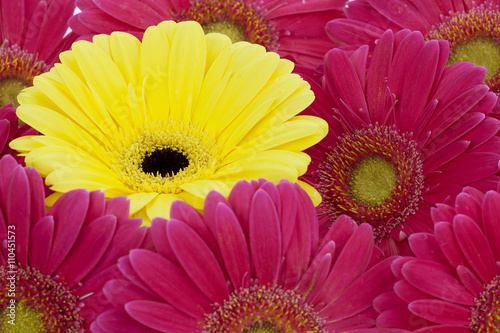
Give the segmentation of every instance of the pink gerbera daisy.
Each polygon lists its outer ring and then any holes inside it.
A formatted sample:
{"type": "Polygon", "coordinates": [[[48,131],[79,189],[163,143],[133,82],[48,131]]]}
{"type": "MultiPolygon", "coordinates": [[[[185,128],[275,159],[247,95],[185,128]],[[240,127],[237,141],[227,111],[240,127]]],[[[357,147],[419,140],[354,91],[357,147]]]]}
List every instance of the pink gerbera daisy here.
{"type": "Polygon", "coordinates": [[[312,162],[305,179],[316,187],[323,197],[321,212],[326,225],[342,214],[347,214],[358,223],[372,224],[377,242],[386,255],[408,252],[406,237],[414,232],[431,231],[430,209],[436,202],[451,202],[464,186],[473,184],[484,191],[496,187],[500,149],[499,138],[495,136],[500,127],[499,121],[488,116],[498,98],[482,84],[486,70],[469,63],[460,63],[446,67],[449,48],[445,40],[425,42],[421,33],[404,30],[394,34],[389,29],[381,37],[373,51],[370,64],[366,66],[369,57],[368,46],[361,47],[350,55],[340,49],[333,49],[326,56],[323,88],[313,84],[317,99],[308,112],[318,115],[329,122],[330,132],[322,142],[309,150],[312,162]]]}
{"type": "Polygon", "coordinates": [[[140,38],[146,28],[166,20],[184,21],[191,20],[199,22],[206,32],[219,32],[228,35],[234,43],[240,41],[247,41],[265,46],[267,50],[279,53],[281,57],[289,58],[299,63],[316,66],[321,63],[323,55],[333,46],[324,29],[326,22],[338,17],[344,17],[342,10],[347,0],[313,0],[309,1],[293,0],[289,1],[273,0],[169,0],[165,1],[111,0],[78,0],[77,5],[82,11],[70,20],[70,25],[73,30],[87,39],[98,33],[109,34],[113,31],[123,31],[131,33],[140,38]]]}
{"type": "Polygon", "coordinates": [[[337,46],[353,46],[367,44],[373,45],[374,41],[380,37],[387,28],[396,31],[406,28],[421,31],[426,40],[437,39],[447,40],[450,44],[451,50],[447,65],[462,61],[468,61],[487,69],[485,82],[495,94],[500,92],[500,0],[462,0],[454,1],[432,0],[355,0],[349,2],[345,10],[347,19],[334,20],[328,23],[326,27],[327,32],[337,46]]]}
{"type": "Polygon", "coordinates": [[[63,195],[46,214],[43,181],[35,169],[19,165],[9,154],[0,160],[0,308],[2,315],[0,319],[0,332],[83,332],[98,313],[107,309],[109,305],[102,293],[102,287],[109,279],[118,277],[117,259],[133,249],[147,243],[147,230],[140,227],[142,220],[129,218],[129,204],[124,196],[105,201],[103,193],[97,191],[75,190],[63,195]]]}
{"type": "Polygon", "coordinates": [[[317,220],[313,204],[303,189],[287,181],[283,181],[276,185],[268,181],[241,181],[236,184],[227,200],[213,190],[205,201],[204,216],[182,201],[173,203],[169,221],[158,217],[152,221],[152,234],[157,253],[146,250],[135,250],[118,261],[124,278],[110,281],[103,291],[116,308],[100,315],[91,327],[94,332],[234,332],[287,332],[397,332],[401,331],[368,329],[374,325],[372,300],[392,286],[393,278],[389,268],[394,258],[382,259],[382,253],[374,245],[370,225],[357,226],[348,216],[339,217],[334,228],[319,245],[317,220]]]}
{"type": "Polygon", "coordinates": [[[48,71],[57,60],[60,52],[67,50],[76,38],[74,32],[66,35],[68,28],[67,20],[72,16],[75,9],[75,1],[67,0],[0,0],[0,107],[13,103],[17,108],[17,95],[24,88],[31,85],[35,76],[48,71]]]}
{"type": "Polygon", "coordinates": [[[500,185],[497,190],[493,190],[483,193],[476,189],[469,187],[456,197],[454,205],[440,204],[432,210],[432,219],[434,223],[434,233],[418,233],[409,237],[409,244],[416,257],[402,257],[393,262],[392,268],[399,281],[394,285],[394,291],[382,295],[376,299],[375,306],[381,313],[377,320],[378,326],[405,328],[421,332],[486,333],[499,331],[500,313],[500,185]]]}
{"type": "Polygon", "coordinates": [[[38,132],[26,124],[19,127],[19,121],[16,114],[16,109],[10,104],[0,109],[0,158],[5,155],[9,154],[13,156],[17,161],[19,163],[24,164],[24,157],[18,156],[18,152],[10,148],[9,144],[13,139],[28,135],[36,135],[38,132]]]}

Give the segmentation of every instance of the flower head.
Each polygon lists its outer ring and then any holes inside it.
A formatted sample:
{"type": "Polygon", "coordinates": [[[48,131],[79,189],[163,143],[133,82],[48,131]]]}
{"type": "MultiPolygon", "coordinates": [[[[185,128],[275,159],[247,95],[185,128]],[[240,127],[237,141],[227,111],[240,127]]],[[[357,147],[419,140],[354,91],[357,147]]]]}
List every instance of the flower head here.
{"type": "Polygon", "coordinates": [[[500,237],[500,196],[499,189],[484,193],[471,187],[466,187],[451,205],[439,204],[432,211],[432,219],[435,224],[433,233],[419,233],[409,236],[409,244],[416,257],[403,257],[395,260],[391,267],[398,280],[394,286],[394,291],[382,295],[375,300],[375,305],[380,314],[377,320],[379,327],[395,327],[424,332],[497,332],[500,315],[500,270],[498,264],[500,260],[500,249],[498,241],[500,237]]]}
{"type": "Polygon", "coordinates": [[[347,52],[337,49],[330,50],[325,59],[325,75],[323,87],[313,84],[317,99],[307,113],[321,116],[329,122],[330,132],[322,142],[308,151],[313,159],[305,179],[315,185],[324,199],[320,210],[325,224],[345,213],[359,223],[368,223],[372,225],[377,242],[386,254],[404,253],[408,251],[406,237],[415,232],[432,230],[429,207],[439,202],[451,202],[464,186],[473,184],[485,191],[496,186],[500,148],[496,134],[500,127],[498,120],[488,116],[498,98],[482,84],[486,70],[465,62],[446,67],[449,44],[443,41],[425,42],[421,33],[404,30],[394,34],[389,29],[379,40],[368,65],[368,46],[361,47],[349,56],[347,52]]]}
{"type": "Polygon", "coordinates": [[[61,54],[62,63],[49,72],[36,78],[34,86],[20,95],[19,117],[44,135],[12,141],[11,147],[26,153],[26,164],[37,168],[54,191],[63,193],[76,188],[102,189],[108,197],[127,195],[131,201],[131,213],[150,220],[156,216],[168,216],[170,203],[180,198],[202,210],[204,197],[214,188],[227,196],[231,187],[240,179],[253,179],[264,176],[276,182],[283,178],[295,181],[306,169],[310,159],[302,150],[316,143],[326,135],[327,127],[324,121],[315,117],[295,116],[313,101],[314,96],[307,83],[291,72],[294,64],[259,46],[243,42],[232,44],[226,36],[219,34],[205,35],[199,23],[167,21],[146,30],[142,43],[131,35],[120,32],[94,37],[94,43],[83,41],[74,43],[71,51],[61,54]]]}
{"type": "Polygon", "coordinates": [[[67,21],[75,9],[75,1],[63,0],[18,0],[14,1],[1,1],[0,6],[0,15],[2,19],[0,25],[0,107],[13,103],[17,108],[18,104],[17,96],[22,89],[32,85],[34,77],[49,70],[52,65],[57,61],[59,53],[67,49],[77,37],[73,32],[65,36],[68,29],[67,21]]]}
{"type": "Polygon", "coordinates": [[[178,201],[172,205],[171,219],[155,218],[152,224],[152,236],[157,253],[145,250],[132,250],[130,255],[119,259],[119,265],[124,277],[108,283],[103,290],[116,309],[101,314],[91,327],[97,332],[127,331],[148,332],[341,332],[372,327],[374,310],[371,305],[374,297],[391,288],[393,281],[389,267],[393,258],[383,259],[380,250],[374,246],[370,225],[357,226],[348,216],[340,217],[335,223],[336,228],[319,244],[317,217],[311,201],[305,192],[297,185],[283,180],[278,185],[262,180],[249,182],[238,181],[227,200],[214,190],[207,198],[203,216],[185,203],[178,201]]]}
{"type": "Polygon", "coordinates": [[[381,0],[372,1],[357,0],[349,2],[345,11],[348,18],[330,21],[326,27],[327,32],[337,46],[350,47],[357,45],[369,44],[373,46],[374,41],[380,37],[387,28],[397,31],[405,28],[422,32],[426,40],[441,39],[448,41],[451,49],[447,65],[463,61],[467,61],[486,68],[485,82],[497,95],[500,91],[500,1],[496,0],[459,1],[451,2],[433,0],[429,1],[401,1],[389,2],[381,0]]]}
{"type": "Polygon", "coordinates": [[[103,2],[87,2],[81,8],[82,12],[70,19],[70,27],[77,33],[88,39],[95,34],[102,33],[108,34],[114,31],[122,31],[131,33],[140,38],[147,27],[157,24],[165,20],[185,21],[192,20],[199,22],[207,33],[212,32],[224,33],[230,37],[233,43],[240,41],[246,41],[264,46],[267,50],[279,53],[281,57],[285,57],[306,65],[318,65],[326,51],[334,45],[328,38],[324,30],[326,22],[334,18],[343,16],[342,10],[346,1],[342,0],[323,1],[319,0],[305,1],[296,0],[284,2],[280,0],[180,0],[157,2],[125,2],[116,0],[103,2]]]}
{"type": "Polygon", "coordinates": [[[141,227],[140,219],[130,219],[128,213],[129,205],[125,197],[104,200],[103,192],[90,192],[80,189],[64,194],[46,214],[43,181],[35,169],[19,165],[9,154],[0,159],[0,275],[0,332],[13,332],[10,328],[15,327],[17,332],[81,332],[88,327],[97,314],[109,308],[109,304],[103,296],[102,287],[109,280],[117,276],[117,259],[133,249],[148,244],[147,230],[141,227]]]}

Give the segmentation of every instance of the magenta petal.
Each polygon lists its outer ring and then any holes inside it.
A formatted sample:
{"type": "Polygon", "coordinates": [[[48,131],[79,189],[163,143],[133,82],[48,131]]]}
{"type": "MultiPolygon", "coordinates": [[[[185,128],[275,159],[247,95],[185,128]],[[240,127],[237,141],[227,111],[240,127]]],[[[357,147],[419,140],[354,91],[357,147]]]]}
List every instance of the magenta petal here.
{"type": "Polygon", "coordinates": [[[37,222],[44,216],[46,215],[45,198],[45,194],[44,181],[36,169],[31,167],[27,167],[24,169],[28,179],[30,187],[30,200],[31,204],[30,206],[31,210],[30,217],[32,226],[37,222]]]}
{"type": "Polygon", "coordinates": [[[409,1],[403,0],[394,0],[390,2],[382,0],[366,0],[370,4],[382,14],[401,27],[408,28],[412,30],[427,31],[431,26],[422,15],[409,1]]]}
{"type": "Polygon", "coordinates": [[[160,254],[164,257],[177,263],[178,263],[177,259],[169,243],[166,231],[168,221],[163,218],[157,217],[152,220],[151,227],[151,233],[155,249],[160,254]]]}
{"type": "Polygon", "coordinates": [[[441,324],[464,325],[469,325],[469,318],[471,314],[469,309],[470,308],[439,300],[418,300],[409,304],[409,310],[413,313],[425,319],[441,324]]]}
{"type": "Polygon", "coordinates": [[[231,192],[229,196],[228,200],[235,214],[240,222],[243,231],[245,235],[249,235],[249,215],[251,202],[255,192],[255,190],[251,184],[244,180],[241,180],[236,183],[231,192]]]}
{"type": "Polygon", "coordinates": [[[361,224],[354,232],[344,247],[341,251],[322,289],[323,292],[320,301],[327,302],[330,297],[340,292],[363,274],[371,258],[374,245],[372,229],[369,224],[361,224]]]}
{"type": "Polygon", "coordinates": [[[429,98],[432,91],[432,85],[437,74],[437,70],[439,59],[439,45],[437,41],[429,41],[419,50],[414,63],[406,70],[405,80],[403,84],[403,90],[400,99],[399,105],[396,105],[397,115],[405,115],[403,116],[398,116],[397,124],[401,131],[406,132],[412,131],[415,127],[416,121],[426,117],[422,113],[425,109],[426,102],[429,98]],[[412,91],[419,93],[411,93],[412,91]]]}
{"type": "Polygon", "coordinates": [[[297,285],[296,290],[302,295],[308,297],[308,302],[311,303],[315,301],[318,295],[322,293],[323,284],[331,269],[332,258],[335,251],[335,242],[329,242],[318,254],[309,267],[297,285]]]}
{"type": "Polygon", "coordinates": [[[445,222],[452,223],[455,213],[455,211],[453,207],[443,204],[436,204],[436,208],[431,208],[431,216],[434,223],[436,224],[440,222],[445,222]]]}
{"type": "Polygon", "coordinates": [[[277,187],[281,198],[281,210],[280,214],[281,218],[282,246],[283,253],[285,253],[288,248],[294,229],[297,217],[297,194],[293,186],[290,182],[283,182],[285,181],[279,183],[277,187]]]}
{"type": "Polygon", "coordinates": [[[131,251],[130,258],[132,265],[137,273],[145,283],[161,297],[173,306],[187,315],[198,320],[203,320],[205,312],[212,311],[211,303],[193,283],[186,273],[175,264],[159,255],[155,253],[145,250],[138,249],[131,251]]]}
{"type": "Polygon", "coordinates": [[[76,295],[82,298],[87,295],[92,293],[94,294],[102,291],[106,283],[114,279],[122,279],[123,275],[120,271],[117,264],[116,264],[103,270],[96,274],[93,274],[87,278],[85,280],[81,286],[79,284],[75,289],[76,295]]]}
{"type": "Polygon", "coordinates": [[[144,289],[140,288],[133,283],[129,281],[120,279],[114,279],[106,283],[103,289],[104,294],[107,298],[115,307],[123,309],[126,304],[132,301],[137,300],[160,300],[151,297],[151,295],[144,291],[144,289]]]}
{"type": "Polygon", "coordinates": [[[484,284],[488,284],[496,274],[495,261],[491,249],[485,236],[477,224],[467,216],[463,215],[456,215],[454,221],[453,226],[456,238],[465,257],[474,271],[481,279],[484,284]]]}
{"type": "Polygon", "coordinates": [[[482,227],[481,223],[482,217],[482,211],[481,204],[470,195],[466,193],[460,193],[455,200],[455,206],[456,214],[461,214],[465,215],[469,217],[480,227],[482,227]]]}
{"type": "Polygon", "coordinates": [[[397,327],[402,329],[406,329],[412,331],[418,328],[428,325],[428,322],[425,320],[417,317],[408,310],[406,305],[405,306],[397,307],[386,310],[379,315],[376,320],[376,325],[381,328],[386,329],[390,327],[397,327]]]}
{"type": "Polygon", "coordinates": [[[154,333],[150,328],[141,324],[129,316],[126,312],[118,310],[111,310],[106,312],[99,316],[92,326],[92,332],[96,325],[100,331],[99,332],[113,333],[117,332],[128,333],[154,333]]]}
{"type": "Polygon", "coordinates": [[[407,303],[417,300],[424,299],[433,299],[435,298],[415,287],[406,280],[400,280],[395,283],[393,288],[398,297],[403,300],[407,303]]]}
{"type": "Polygon", "coordinates": [[[320,311],[319,314],[335,320],[341,320],[357,314],[370,307],[375,297],[389,290],[393,285],[395,278],[390,269],[390,266],[394,258],[388,258],[367,271],[335,297],[333,301],[320,311]],[[370,285],[370,289],[365,287],[370,285]]]}
{"type": "Polygon", "coordinates": [[[177,219],[183,222],[195,231],[207,245],[216,256],[220,260],[219,249],[215,240],[212,236],[215,232],[215,212],[217,205],[215,205],[214,210],[207,211],[205,215],[206,217],[210,214],[210,225],[207,229],[207,225],[204,221],[201,214],[196,211],[193,207],[182,201],[178,200],[172,204],[171,213],[171,219],[177,219]]]}
{"type": "Polygon", "coordinates": [[[49,257],[53,239],[54,223],[52,216],[45,216],[38,221],[33,228],[30,236],[29,259],[30,266],[37,268],[41,273],[46,274],[46,266],[49,257]]]}
{"type": "Polygon", "coordinates": [[[426,233],[418,233],[410,235],[409,240],[410,247],[413,252],[415,256],[421,259],[425,259],[439,262],[443,264],[448,264],[446,258],[442,252],[436,239],[435,235],[426,233]]]}
{"type": "Polygon", "coordinates": [[[145,239],[147,231],[146,227],[140,227],[142,223],[141,219],[128,219],[125,221],[118,221],[114,235],[105,254],[94,268],[91,274],[94,274],[112,265],[117,263],[119,258],[128,254],[131,249],[139,248],[145,239]]]}
{"type": "Polygon", "coordinates": [[[153,329],[155,329],[161,332],[180,333],[190,333],[197,332],[199,328],[197,323],[194,319],[189,317],[172,307],[166,304],[152,301],[134,301],[126,304],[125,309],[130,316],[139,322],[153,329]]]}
{"type": "Polygon", "coordinates": [[[334,261],[349,239],[354,231],[357,229],[357,224],[349,216],[345,215],[340,215],[334,222],[328,232],[323,239],[319,247],[319,248],[323,248],[329,241],[333,241],[336,246],[336,256],[334,257],[334,261]]]}
{"type": "MultiPolygon", "coordinates": [[[[269,195],[264,191],[260,189],[256,191],[252,201],[250,211],[250,243],[252,259],[255,269],[255,273],[258,280],[263,285],[276,283],[281,261],[281,250],[282,246],[280,225],[275,207],[269,195]]],[[[293,267],[288,268],[293,270],[293,267]]]]}
{"type": "Polygon", "coordinates": [[[198,288],[214,303],[221,303],[230,296],[226,284],[226,279],[213,253],[198,235],[188,226],[184,223],[172,219],[167,225],[167,235],[172,248],[183,268],[198,288]]]}
{"type": "Polygon", "coordinates": [[[111,0],[94,0],[94,3],[101,9],[108,14],[121,21],[137,28],[145,30],[148,26],[155,25],[164,20],[162,16],[142,1],[134,0],[122,0],[118,7],[115,2],[111,0]]]}
{"type": "Polygon", "coordinates": [[[450,332],[457,333],[471,333],[471,330],[469,326],[457,325],[441,325],[437,326],[431,326],[427,327],[414,331],[414,333],[452,333],[450,332]]]}
{"type": "Polygon", "coordinates": [[[53,246],[47,267],[47,273],[52,274],[62,262],[70,250],[79,234],[81,228],[84,221],[89,202],[89,191],[82,189],[78,189],[67,193],[61,196],[51,208],[47,215],[53,215],[55,223],[53,246]]]}
{"type": "Polygon", "coordinates": [[[79,282],[92,270],[102,257],[109,245],[113,237],[116,226],[116,217],[107,215],[97,219],[82,229],[78,238],[73,247],[63,262],[59,267],[56,272],[61,278],[65,280],[69,287],[72,287],[79,282]]]}
{"type": "Polygon", "coordinates": [[[400,298],[394,291],[390,291],[385,293],[384,293],[374,299],[373,304],[373,305],[377,312],[381,313],[392,308],[403,308],[407,306],[407,303],[400,298]]]}
{"type": "Polygon", "coordinates": [[[251,275],[250,256],[247,243],[240,224],[232,210],[227,206],[223,204],[218,204],[216,211],[216,235],[217,239],[225,266],[233,284],[235,290],[239,290],[244,284],[244,277],[251,275]]]}
{"type": "Polygon", "coordinates": [[[435,262],[420,260],[415,260],[404,265],[402,271],[403,275],[407,281],[417,288],[428,294],[444,300],[460,304],[471,305],[475,304],[474,298],[469,292],[456,278],[453,271],[447,266],[435,262]]]}
{"type": "MultiPolygon", "coordinates": [[[[10,183],[7,189],[7,198],[6,203],[7,207],[6,212],[6,217],[8,224],[13,226],[16,228],[7,230],[14,232],[16,243],[16,261],[20,263],[23,267],[27,266],[29,240],[30,236],[30,215],[31,209],[30,192],[30,188],[27,175],[23,167],[19,165],[12,171],[10,183]]],[[[33,202],[34,205],[41,204],[38,202],[33,202]]]]}
{"type": "Polygon", "coordinates": [[[488,191],[485,196],[482,206],[482,213],[483,227],[484,233],[488,241],[496,261],[500,261],[500,195],[498,192],[488,191]]]}
{"type": "MultiPolygon", "coordinates": [[[[387,79],[393,55],[393,44],[394,40],[393,35],[384,33],[378,41],[372,56],[366,82],[366,98],[370,112],[370,118],[373,123],[377,122],[382,124],[384,121],[386,111],[385,106],[387,90],[387,79]]],[[[360,79],[363,81],[366,79],[362,78],[360,79]]]]}
{"type": "Polygon", "coordinates": [[[466,266],[459,265],[457,268],[457,274],[460,280],[464,286],[468,289],[470,293],[476,297],[484,290],[483,285],[469,268],[465,267],[466,266]]]}
{"type": "Polygon", "coordinates": [[[470,143],[469,141],[458,141],[445,146],[428,157],[424,162],[424,175],[428,174],[438,169],[455,158],[460,155],[469,147],[470,143]]]}
{"type": "Polygon", "coordinates": [[[127,279],[131,281],[137,286],[144,289],[144,290],[148,292],[152,295],[155,295],[156,293],[148,287],[148,286],[141,278],[132,266],[131,261],[129,256],[121,257],[118,261],[118,267],[121,272],[127,279]]]}
{"type": "MultiPolygon", "coordinates": [[[[367,111],[368,109],[362,87],[357,75],[357,73],[351,62],[345,53],[338,49],[333,49],[325,55],[325,69],[326,87],[335,101],[341,101],[358,116],[361,116],[359,110],[367,111]]],[[[361,126],[363,122],[352,123],[353,126],[361,126]]],[[[364,122],[368,122],[370,120],[365,117],[364,122]]]]}
{"type": "Polygon", "coordinates": [[[471,267],[470,266],[465,258],[455,237],[452,224],[447,222],[440,222],[435,225],[435,232],[436,238],[439,244],[441,249],[452,267],[456,267],[459,265],[463,265],[467,267],[471,267]]]}

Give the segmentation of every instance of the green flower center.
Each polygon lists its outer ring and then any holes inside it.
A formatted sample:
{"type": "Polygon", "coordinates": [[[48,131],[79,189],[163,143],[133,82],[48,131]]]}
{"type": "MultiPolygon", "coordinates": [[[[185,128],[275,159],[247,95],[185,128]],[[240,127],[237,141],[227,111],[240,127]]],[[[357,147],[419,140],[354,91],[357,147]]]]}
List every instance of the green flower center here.
{"type": "Polygon", "coordinates": [[[17,304],[12,304],[10,308],[8,307],[3,310],[0,316],[0,331],[4,333],[43,333],[48,332],[45,327],[45,323],[41,316],[41,313],[34,309],[26,306],[22,303],[16,303],[17,304]]]}
{"type": "Polygon", "coordinates": [[[262,325],[258,324],[258,323],[253,326],[248,330],[244,330],[244,333],[281,333],[284,331],[277,330],[273,328],[275,327],[271,324],[267,322],[266,322],[262,325]]]}
{"type": "Polygon", "coordinates": [[[359,204],[364,204],[373,206],[377,206],[383,203],[386,199],[390,198],[396,184],[396,175],[394,166],[389,162],[378,156],[368,156],[370,157],[363,158],[358,165],[354,167],[350,174],[349,188],[352,196],[359,204]]]}
{"type": "MultiPolygon", "coordinates": [[[[277,42],[280,35],[275,28],[275,23],[264,18],[259,8],[249,1],[239,0],[198,0],[192,1],[192,5],[188,10],[181,13],[175,19],[179,21],[191,20],[196,21],[201,24],[206,34],[214,32],[225,34],[230,38],[233,43],[241,41],[246,41],[264,46],[269,51],[277,51],[277,42]]],[[[272,8],[266,8],[266,12],[272,10],[272,8]]]]}
{"type": "Polygon", "coordinates": [[[486,79],[489,79],[498,74],[500,65],[500,46],[496,41],[491,38],[477,38],[472,40],[464,42],[457,46],[450,54],[447,65],[465,61],[470,62],[476,65],[485,67],[487,71],[486,79]]]}
{"type": "Polygon", "coordinates": [[[484,83],[490,87],[491,91],[498,93],[500,92],[500,77],[499,73],[500,63],[500,11],[499,7],[491,2],[486,2],[485,4],[475,5],[467,11],[457,12],[452,13],[444,18],[442,22],[427,33],[426,40],[443,39],[448,41],[450,45],[450,53],[447,65],[465,61],[470,62],[477,66],[482,66],[486,68],[487,72],[484,83]]]}
{"type": "Polygon", "coordinates": [[[212,22],[202,25],[205,33],[221,33],[227,35],[231,40],[234,43],[242,41],[247,41],[246,34],[244,28],[237,24],[230,22],[222,21],[216,22],[212,22]]]}
{"type": "Polygon", "coordinates": [[[14,77],[8,77],[0,81],[0,106],[4,106],[12,102],[16,108],[20,105],[17,100],[17,96],[20,92],[20,91],[26,87],[26,83],[22,80],[14,77]]]}
{"type": "Polygon", "coordinates": [[[82,331],[83,323],[83,318],[80,314],[80,309],[82,305],[79,301],[73,290],[68,289],[66,284],[54,277],[46,275],[32,267],[23,268],[19,266],[15,271],[8,271],[6,266],[0,266],[0,332],[13,333],[50,333],[74,333],[82,331]]]}
{"type": "Polygon", "coordinates": [[[50,67],[42,61],[39,61],[36,56],[29,53],[22,49],[17,45],[10,46],[6,40],[0,47],[0,108],[12,102],[16,108],[19,106],[17,99],[19,92],[24,88],[32,85],[34,77],[45,72],[49,71],[50,67]]]}
{"type": "Polygon", "coordinates": [[[408,217],[417,211],[423,187],[422,164],[416,143],[412,138],[412,134],[400,133],[394,129],[383,126],[378,126],[357,130],[353,133],[345,133],[340,139],[338,145],[327,152],[325,158],[314,177],[317,177],[318,189],[323,199],[321,206],[322,213],[328,216],[332,221],[344,214],[349,216],[358,223],[369,223],[373,228],[373,232],[377,240],[390,235],[395,228],[404,223],[408,217]]]}

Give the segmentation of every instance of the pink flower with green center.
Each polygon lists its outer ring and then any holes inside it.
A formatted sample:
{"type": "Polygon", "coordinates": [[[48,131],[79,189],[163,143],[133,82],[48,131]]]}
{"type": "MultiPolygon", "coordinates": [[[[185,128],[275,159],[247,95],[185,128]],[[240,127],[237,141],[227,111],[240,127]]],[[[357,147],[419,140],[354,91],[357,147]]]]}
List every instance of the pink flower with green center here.
{"type": "Polygon", "coordinates": [[[366,45],[351,53],[335,48],[325,56],[325,74],[322,87],[310,79],[316,99],[307,112],[327,120],[330,130],[326,138],[307,151],[313,160],[303,179],[315,186],[323,198],[320,208],[322,230],[326,230],[339,215],[346,214],[360,224],[367,223],[372,226],[376,242],[386,254],[408,253],[407,236],[416,232],[431,231],[430,208],[441,202],[450,203],[465,186],[473,185],[485,191],[497,187],[500,155],[499,139],[496,135],[500,127],[499,121],[488,116],[497,101],[496,95],[488,91],[488,87],[482,84],[486,70],[470,63],[458,63],[447,67],[449,47],[446,41],[425,41],[422,33],[403,30],[395,34],[389,30],[381,36],[371,55],[366,45]]]}
{"type": "Polygon", "coordinates": [[[500,198],[500,187],[496,190],[492,190],[485,193],[471,187],[465,188],[451,205],[439,204],[432,211],[432,219],[435,224],[433,233],[419,233],[409,236],[409,244],[416,257],[404,257],[396,259],[391,268],[398,279],[394,286],[394,291],[379,296],[374,303],[380,314],[377,320],[377,325],[386,328],[403,328],[421,333],[440,332],[469,333],[483,333],[498,332],[500,321],[500,198]]]}
{"type": "Polygon", "coordinates": [[[5,106],[10,103],[18,106],[17,96],[22,89],[32,85],[34,77],[49,70],[58,59],[59,53],[68,49],[77,36],[73,33],[66,35],[68,28],[67,20],[72,16],[75,9],[74,1],[68,0],[5,0],[0,3],[0,107],[5,106]]]}
{"type": "Polygon", "coordinates": [[[333,18],[344,17],[342,10],[347,0],[312,0],[308,1],[296,0],[287,1],[275,0],[169,0],[165,1],[113,0],[77,0],[77,5],[82,11],[70,20],[70,27],[88,41],[93,35],[101,33],[109,34],[113,31],[125,31],[141,38],[146,28],[166,20],[184,21],[193,20],[201,24],[206,33],[214,32],[223,33],[229,36],[232,42],[245,41],[262,45],[269,51],[277,52],[281,57],[288,58],[298,63],[315,66],[321,63],[323,55],[333,46],[324,29],[326,23],[333,18]]]}
{"type": "Polygon", "coordinates": [[[326,27],[326,31],[336,45],[350,48],[368,43],[373,47],[375,40],[379,38],[385,30],[390,29],[397,31],[404,29],[418,30],[423,34],[426,40],[439,39],[447,40],[450,44],[451,50],[447,65],[463,61],[471,62],[478,66],[484,66],[487,70],[485,81],[492,91],[498,94],[500,90],[500,0],[479,0],[475,1],[467,0],[450,1],[436,0],[398,0],[394,1],[378,0],[355,0],[349,2],[345,11],[347,18],[343,18],[329,22],[326,27]]]}
{"type": "Polygon", "coordinates": [[[131,250],[150,244],[147,229],[140,227],[142,220],[129,218],[129,204],[125,197],[119,197],[105,201],[103,192],[76,190],[63,194],[46,214],[43,181],[35,169],[18,165],[12,156],[7,155],[0,159],[0,331],[4,333],[25,332],[83,332],[97,315],[111,306],[103,295],[102,288],[107,281],[120,275],[116,261],[131,250]]]}
{"type": "Polygon", "coordinates": [[[129,255],[118,260],[123,276],[107,283],[103,291],[115,308],[100,315],[91,327],[94,333],[111,332],[215,332],[262,332],[283,333],[324,332],[393,333],[405,331],[373,328],[375,311],[372,306],[373,298],[392,289],[394,278],[389,268],[394,258],[384,258],[380,250],[374,246],[372,231],[369,225],[358,226],[347,216],[339,217],[331,230],[322,241],[318,241],[318,222],[314,206],[303,189],[287,181],[282,181],[277,185],[261,179],[257,182],[238,181],[227,200],[219,192],[212,191],[205,200],[204,215],[180,200],[173,203],[169,221],[159,217],[152,221],[151,233],[157,253],[147,250],[132,250],[129,255]]]}

